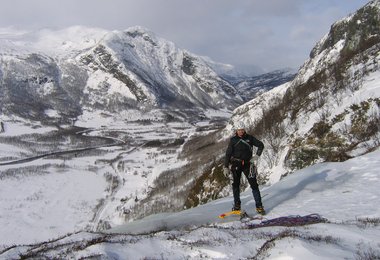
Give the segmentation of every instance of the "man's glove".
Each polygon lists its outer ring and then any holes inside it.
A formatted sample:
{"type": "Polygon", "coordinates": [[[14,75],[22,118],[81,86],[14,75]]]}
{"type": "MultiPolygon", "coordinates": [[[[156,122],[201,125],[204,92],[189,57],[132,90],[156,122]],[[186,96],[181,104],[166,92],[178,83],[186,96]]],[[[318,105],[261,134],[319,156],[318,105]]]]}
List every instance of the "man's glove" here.
{"type": "Polygon", "coordinates": [[[250,161],[250,163],[256,166],[258,165],[259,156],[258,155],[254,155],[254,157],[253,155],[250,161]]]}
{"type": "Polygon", "coordinates": [[[230,171],[228,167],[223,167],[223,174],[228,178],[230,178],[230,171]]]}

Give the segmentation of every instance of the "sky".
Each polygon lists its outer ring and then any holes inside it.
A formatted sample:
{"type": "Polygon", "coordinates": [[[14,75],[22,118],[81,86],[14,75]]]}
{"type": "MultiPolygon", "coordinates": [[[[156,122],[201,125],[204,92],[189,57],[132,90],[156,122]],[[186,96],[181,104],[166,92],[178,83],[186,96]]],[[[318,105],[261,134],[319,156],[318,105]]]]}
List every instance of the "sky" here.
{"type": "Polygon", "coordinates": [[[161,37],[173,42],[180,48],[186,49],[195,54],[209,57],[216,62],[231,64],[239,68],[259,68],[264,71],[270,71],[282,68],[291,68],[298,69],[308,57],[312,48],[321,37],[328,32],[332,23],[354,12],[370,1],[367,0],[321,0],[317,1],[305,0],[152,0],[67,0],[63,1],[45,0],[0,0],[0,28],[13,28],[26,30],[48,28],[58,29],[76,25],[101,28],[111,30],[123,30],[136,25],[145,27],[161,37]]]}

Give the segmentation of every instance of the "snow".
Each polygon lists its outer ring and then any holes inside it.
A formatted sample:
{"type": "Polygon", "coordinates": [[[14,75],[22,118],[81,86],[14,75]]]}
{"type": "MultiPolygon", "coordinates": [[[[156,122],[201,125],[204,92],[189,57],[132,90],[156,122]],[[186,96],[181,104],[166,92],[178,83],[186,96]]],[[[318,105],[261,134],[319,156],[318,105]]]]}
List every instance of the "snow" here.
{"type": "Polygon", "coordinates": [[[110,96],[121,97],[125,97],[133,100],[137,100],[135,96],[130,90],[130,89],[125,86],[126,85],[113,77],[110,77],[110,75],[100,70],[98,70],[91,74],[87,82],[85,91],[83,92],[88,95],[90,100],[89,102],[90,104],[99,103],[103,103],[110,99],[110,96]],[[102,91],[102,95],[93,96],[90,94],[98,89],[102,91]],[[103,99],[105,100],[98,100],[103,99]]]}
{"type": "MultiPolygon", "coordinates": [[[[15,142],[0,144],[0,154],[3,158],[0,165],[0,226],[4,227],[0,235],[0,249],[14,245],[36,243],[53,239],[74,232],[74,234],[56,242],[61,243],[67,240],[79,243],[103,234],[92,233],[102,221],[107,221],[113,229],[109,231],[116,242],[95,244],[82,251],[73,252],[72,259],[99,254],[119,259],[138,258],[209,258],[232,259],[252,258],[266,241],[282,232],[285,228],[263,228],[258,231],[247,230],[239,221],[229,220],[221,221],[215,216],[231,208],[232,197],[225,198],[178,213],[163,213],[125,224],[127,220],[122,212],[133,208],[135,196],[140,200],[146,198],[150,187],[162,172],[179,167],[188,162],[177,159],[178,149],[171,154],[162,154],[159,147],[144,147],[145,143],[152,140],[169,140],[193,135],[197,127],[207,126],[211,122],[181,123],[162,123],[163,111],[153,110],[148,112],[133,110],[124,111],[116,115],[106,111],[87,109],[74,124],[87,129],[83,136],[100,136],[112,139],[124,145],[98,148],[103,154],[54,159],[44,158],[13,165],[1,165],[11,158],[23,158],[34,155],[32,149],[20,146],[15,142]],[[105,181],[105,176],[122,181],[121,187],[111,190],[112,183],[105,181]],[[146,119],[152,122],[148,125],[142,125],[137,121],[146,119]],[[116,139],[111,132],[118,132],[116,139]],[[132,147],[128,142],[137,142],[132,147]]],[[[360,226],[358,220],[368,218],[379,219],[380,211],[376,205],[380,195],[378,190],[380,150],[342,163],[329,163],[319,164],[297,172],[279,181],[284,169],[282,163],[273,167],[272,186],[262,187],[263,200],[268,214],[267,219],[287,215],[305,215],[318,212],[332,223],[317,224],[306,228],[294,228],[299,237],[289,237],[279,240],[270,251],[270,258],[275,259],[293,258],[298,259],[329,259],[354,258],[360,246],[364,252],[372,248],[378,253],[379,242],[379,225],[360,226]],[[310,242],[302,236],[331,236],[339,241],[331,243],[310,242]]],[[[264,94],[233,111],[232,123],[223,132],[223,138],[230,136],[234,122],[243,121],[247,124],[254,124],[262,115],[262,111],[281,99],[291,85],[287,83],[264,94]]],[[[341,107],[333,109],[332,117],[354,103],[378,96],[380,73],[376,71],[364,77],[362,87],[354,93],[342,93],[341,107]]],[[[44,134],[57,130],[52,127],[45,127],[17,118],[1,117],[6,131],[0,135],[5,140],[28,134],[44,134]]],[[[242,194],[243,204],[249,214],[253,215],[254,203],[249,189],[242,194]]],[[[216,118],[229,118],[232,114],[227,110],[207,110],[204,115],[216,118]]],[[[106,90],[121,94],[122,89],[114,79],[105,77],[100,73],[93,76],[104,79],[113,86],[106,90]]],[[[316,113],[308,116],[300,126],[299,133],[306,132],[318,117],[316,113]]],[[[14,258],[17,253],[28,249],[28,245],[5,252],[6,258],[14,258]]],[[[284,161],[287,151],[286,145],[282,152],[278,154],[279,160],[284,161]]],[[[96,78],[89,78],[89,89],[96,78]]],[[[352,73],[359,70],[364,64],[352,69],[352,73]]],[[[55,111],[47,110],[47,114],[54,115],[55,111]]],[[[54,257],[59,252],[51,252],[54,257]]],[[[124,91],[125,96],[131,95],[124,91]]],[[[380,113],[375,110],[370,113],[380,113]]]]}
{"type": "MultiPolygon", "coordinates": [[[[264,227],[257,229],[248,229],[249,223],[259,223],[260,219],[246,223],[242,223],[233,217],[221,221],[217,216],[231,207],[232,198],[228,197],[194,208],[175,213],[167,213],[150,216],[143,219],[115,227],[107,232],[108,236],[98,233],[78,232],[44,245],[45,256],[55,256],[64,252],[68,258],[78,258],[98,255],[104,258],[121,259],[164,258],[163,259],[199,258],[212,259],[242,259],[258,257],[262,259],[353,259],[371,253],[376,257],[380,257],[380,228],[379,224],[380,208],[376,206],[380,198],[378,186],[380,179],[380,150],[340,163],[321,163],[296,172],[272,186],[262,188],[263,201],[267,211],[266,219],[292,215],[305,215],[318,213],[329,222],[297,227],[264,227]],[[70,250],[61,249],[72,243],[79,245],[102,237],[110,242],[90,243],[82,249],[70,250]],[[259,251],[265,242],[274,238],[273,245],[265,251],[259,251]],[[369,220],[375,220],[372,225],[369,220]]],[[[49,174],[39,179],[51,193],[50,203],[39,209],[38,198],[41,194],[30,185],[20,184],[26,189],[21,195],[12,189],[14,180],[8,180],[5,186],[0,187],[2,212],[1,223],[3,229],[0,242],[4,246],[14,244],[24,244],[29,241],[53,238],[56,230],[70,230],[85,224],[73,222],[72,215],[65,214],[64,221],[55,221],[63,212],[58,208],[69,207],[73,214],[85,214],[89,195],[92,191],[84,189],[80,194],[81,177],[73,183],[66,182],[71,187],[59,187],[59,192],[52,192],[58,187],[51,187],[55,178],[68,178],[58,174],[49,174]],[[11,201],[21,196],[33,201],[38,209],[32,214],[22,205],[11,201]],[[59,205],[66,196],[79,196],[72,205],[59,205]],[[45,214],[49,214],[51,218],[41,217],[45,214]]],[[[250,190],[242,193],[242,204],[249,214],[253,215],[254,203],[250,190]]],[[[25,253],[31,246],[21,246],[7,250],[0,257],[17,258],[18,253],[25,253]]]]}
{"type": "MultiPolygon", "coordinates": [[[[307,60],[298,72],[298,73],[294,81],[300,84],[307,82],[311,76],[316,75],[316,73],[325,68],[327,64],[335,64],[338,59],[340,55],[340,52],[344,46],[346,40],[340,39],[332,48],[325,49],[316,56],[307,60]]],[[[327,39],[327,35],[323,37],[319,44],[323,43],[327,39]]]]}
{"type": "MultiPolygon", "coordinates": [[[[284,112],[285,118],[280,125],[273,127],[274,131],[279,128],[283,129],[283,134],[266,133],[262,136],[258,136],[266,147],[262,155],[263,161],[258,167],[260,171],[269,173],[269,183],[274,184],[284,175],[291,171],[286,163],[286,158],[289,154],[289,148],[297,138],[305,139],[309,135],[315,124],[324,120],[330,123],[335,134],[341,135],[343,139],[348,138],[344,134],[346,129],[349,129],[352,123],[352,105],[359,105],[363,102],[371,102],[376,99],[380,98],[380,72],[376,64],[380,61],[380,54],[376,53],[362,63],[353,62],[346,68],[347,80],[345,88],[337,89],[334,79],[325,81],[324,86],[310,94],[305,100],[313,100],[313,104],[305,104],[297,112],[297,116],[293,121],[291,111],[284,112]],[[345,117],[341,122],[333,123],[335,117],[347,113],[345,117]],[[272,149],[273,144],[277,149],[272,149]]],[[[279,103],[288,91],[292,91],[307,81],[314,75],[338,61],[346,41],[342,38],[331,47],[321,51],[306,61],[293,81],[284,84],[264,93],[235,109],[227,126],[222,134],[224,138],[229,138],[233,132],[235,125],[239,122],[243,122],[250,128],[258,127],[264,115],[264,111],[268,112],[270,108],[279,103]]],[[[356,146],[355,150],[349,152],[349,156],[357,156],[366,151],[365,147],[369,145],[376,147],[376,136],[373,140],[356,146]]],[[[372,104],[366,115],[370,118],[378,118],[380,113],[378,106],[372,104]]],[[[320,46],[327,39],[327,35],[319,42],[320,46]]],[[[248,133],[255,135],[252,131],[248,133]]]]}
{"type": "MultiPolygon", "coordinates": [[[[54,127],[48,127],[44,126],[34,123],[33,124],[27,120],[21,118],[15,117],[10,118],[6,116],[1,116],[0,121],[5,122],[4,127],[4,132],[0,134],[2,135],[0,136],[17,136],[25,134],[40,134],[48,132],[57,129],[54,127]]],[[[1,149],[1,151],[8,151],[5,149],[1,149]]],[[[45,111],[48,112],[49,114],[49,111],[45,111]]]]}
{"type": "MultiPolygon", "coordinates": [[[[295,214],[300,215],[315,213],[320,213],[328,219],[336,221],[346,221],[359,218],[380,216],[380,208],[373,207],[380,194],[376,183],[380,178],[380,159],[376,157],[380,154],[380,150],[371,154],[353,159],[343,163],[321,163],[296,172],[271,186],[262,188],[262,195],[265,207],[272,217],[295,214]]],[[[167,213],[148,217],[140,221],[136,221],[114,229],[115,232],[140,233],[152,232],[164,228],[172,229],[185,225],[198,225],[215,222],[215,216],[231,207],[232,198],[223,198],[199,207],[173,214],[167,213]]],[[[254,202],[250,190],[242,194],[242,204],[249,214],[254,214],[254,202]]]]}
{"type": "MultiPolygon", "coordinates": [[[[98,147],[95,154],[85,155],[79,151],[54,159],[40,157],[33,159],[33,156],[54,152],[55,146],[51,148],[35,147],[17,142],[17,136],[23,136],[32,142],[40,134],[48,135],[57,129],[49,127],[45,128],[25,122],[3,117],[5,132],[0,134],[0,140],[6,142],[0,144],[0,153],[1,157],[0,166],[0,209],[2,213],[0,224],[7,227],[1,236],[0,245],[6,240],[8,245],[15,243],[34,243],[71,232],[82,230],[96,230],[99,223],[107,220],[112,226],[125,223],[125,217],[122,212],[134,206],[136,197],[141,200],[145,198],[155,179],[164,171],[180,167],[188,161],[176,159],[178,153],[173,147],[171,153],[164,153],[161,147],[144,147],[145,143],[152,140],[170,141],[185,135],[191,136],[197,127],[186,123],[169,123],[155,122],[146,126],[136,122],[127,122],[119,118],[106,116],[100,112],[96,113],[87,111],[77,122],[77,126],[83,126],[88,128],[81,135],[86,136],[105,137],[113,140],[121,145],[98,147]],[[113,181],[119,181],[119,186],[113,190],[112,186],[113,181]],[[31,157],[31,161],[16,161],[31,157]],[[118,133],[118,137],[113,137],[112,132],[118,133]],[[12,229],[18,229],[17,233],[12,233],[12,229]],[[25,235],[19,230],[25,230],[27,234],[25,235]],[[42,232],[35,232],[38,228],[42,232]],[[28,221],[23,220],[28,217],[28,221]]],[[[143,114],[140,112],[133,117],[128,110],[128,117],[123,118],[134,120],[161,116],[152,112],[143,114]]],[[[67,150],[72,146],[70,138],[62,141],[60,149],[67,150]]],[[[209,114],[224,115],[214,111],[209,114]]]]}
{"type": "MultiPolygon", "coordinates": [[[[4,29],[0,30],[0,49],[2,65],[2,73],[11,81],[19,81],[18,73],[31,74],[31,69],[37,78],[40,73],[40,66],[48,70],[52,82],[41,84],[34,91],[43,98],[56,91],[63,84],[77,87],[84,96],[78,95],[72,102],[76,103],[80,101],[83,108],[101,107],[114,111],[124,110],[125,106],[142,109],[162,106],[224,108],[231,109],[242,101],[238,96],[236,89],[222,78],[200,57],[178,48],[175,44],[157,36],[153,32],[141,27],[132,27],[124,31],[109,31],[97,28],[89,28],[82,26],[75,26],[60,30],[45,29],[31,32],[20,32],[4,29]],[[182,64],[186,57],[195,71],[189,75],[184,72],[182,64]],[[184,101],[177,104],[169,101],[173,98],[184,101]],[[45,60],[40,64],[33,59],[37,57],[45,60]],[[21,66],[18,70],[13,69],[14,63],[21,66]]],[[[66,114],[63,107],[58,107],[60,114],[66,114]]]]}
{"type": "MultiPolygon", "coordinates": [[[[139,220],[126,216],[136,203],[135,199],[145,199],[154,183],[161,173],[179,168],[188,162],[177,157],[181,148],[176,147],[166,155],[160,147],[144,147],[150,141],[167,141],[194,135],[197,127],[209,126],[209,121],[191,123],[163,123],[164,112],[157,110],[146,111],[129,110],[115,113],[87,108],[74,125],[88,128],[82,136],[108,138],[116,143],[111,146],[97,147],[96,153],[79,153],[74,155],[33,157],[46,149],[55,149],[37,146],[29,147],[39,134],[49,134],[57,130],[16,118],[1,117],[5,129],[0,138],[0,176],[0,259],[17,259],[22,254],[34,251],[43,254],[40,258],[87,258],[96,257],[108,259],[201,259],[363,259],[363,254],[380,259],[380,210],[379,206],[380,149],[341,163],[322,163],[306,168],[280,179],[286,170],[283,163],[288,152],[289,135],[305,135],[319,119],[321,111],[300,111],[301,117],[296,120],[297,128],[285,120],[286,135],[281,140],[281,147],[268,186],[260,187],[267,214],[265,220],[285,216],[320,214],[328,222],[302,227],[266,227],[250,230],[249,224],[261,222],[262,218],[243,223],[233,217],[222,220],[216,217],[232,207],[232,196],[179,212],[168,212],[149,216],[139,220]],[[104,233],[93,232],[103,223],[112,227],[104,233]],[[28,142],[18,143],[17,138],[26,138],[28,142]],[[141,120],[150,120],[149,124],[141,125],[141,120]],[[26,157],[32,159],[16,162],[26,157]],[[121,183],[114,187],[116,180],[121,183]]],[[[204,89],[193,89],[194,78],[186,74],[183,79],[190,87],[179,90],[175,89],[179,79],[174,75],[182,72],[179,66],[185,55],[191,56],[193,64],[212,63],[180,50],[142,27],[134,27],[125,32],[86,28],[77,26],[60,31],[43,30],[31,33],[0,29],[0,51],[6,53],[42,51],[58,59],[80,60],[79,54],[90,54],[100,41],[115,59],[131,58],[132,67],[154,72],[149,79],[159,82],[163,80],[171,82],[176,93],[199,92],[192,99],[201,100],[204,89]],[[153,52],[158,47],[160,52],[153,52]]],[[[346,72],[352,77],[365,66],[370,73],[362,76],[360,88],[339,93],[336,99],[328,96],[323,109],[332,108],[331,119],[351,105],[379,96],[380,73],[369,60],[366,64],[352,65],[346,72]]],[[[229,137],[236,122],[242,121],[249,125],[255,125],[266,110],[284,96],[293,83],[286,83],[235,109],[230,123],[222,134],[222,138],[229,137]]],[[[89,76],[85,91],[91,101],[106,104],[109,100],[103,98],[110,95],[132,99],[137,98],[117,79],[97,69],[89,76]]],[[[345,42],[341,40],[328,50],[324,50],[305,63],[294,82],[303,83],[326,65],[336,62],[345,42]]],[[[255,204],[249,189],[242,193],[242,205],[249,215],[255,216],[255,204]]],[[[227,110],[206,110],[205,115],[216,118],[230,118],[231,112],[227,110]]],[[[205,83],[217,75],[206,66],[199,66],[201,75],[206,76],[205,83]]],[[[121,65],[119,69],[139,86],[138,76],[121,65]]],[[[264,157],[275,158],[265,149],[259,169],[267,169],[264,157]]],[[[39,90],[46,95],[51,92],[51,85],[47,84],[39,90]]],[[[72,141],[68,137],[59,144],[70,147],[72,141]]],[[[51,116],[59,116],[57,111],[49,109],[44,112],[51,116]]],[[[353,155],[363,154],[362,147],[358,146],[353,155]]],[[[379,108],[372,107],[369,113],[379,114],[379,108]]],[[[211,96],[217,101],[217,96],[227,94],[212,92],[211,96]]],[[[222,70],[231,69],[218,64],[212,64],[222,70]]],[[[313,93],[310,98],[315,99],[319,93],[313,93]]],[[[334,129],[339,130],[339,125],[334,125],[334,129]]]]}
{"type": "Polygon", "coordinates": [[[41,52],[54,56],[63,58],[71,56],[76,54],[83,50],[93,47],[96,44],[109,32],[99,28],[92,28],[81,26],[74,26],[59,30],[43,29],[36,31],[23,31],[10,28],[0,28],[0,42],[6,45],[0,47],[0,51],[5,52],[11,52],[17,49],[17,53],[34,51],[41,52]],[[7,40],[12,38],[12,41],[7,40]]]}
{"type": "Polygon", "coordinates": [[[227,138],[231,136],[231,131],[234,131],[234,125],[238,122],[243,122],[246,126],[253,125],[263,117],[263,112],[267,109],[272,108],[270,107],[276,104],[276,100],[280,99],[283,97],[290,86],[289,82],[276,87],[269,91],[262,94],[257,98],[253,99],[250,101],[237,108],[233,111],[232,124],[228,124],[224,132],[224,137],[227,138]]]}
{"type": "MultiPolygon", "coordinates": [[[[290,215],[303,215],[318,213],[332,223],[317,224],[303,229],[295,229],[313,235],[320,234],[329,235],[340,240],[335,244],[322,245],[302,240],[290,239],[282,240],[271,250],[269,259],[332,259],[353,258],[355,251],[359,244],[370,245],[379,252],[379,227],[361,229],[358,226],[340,223],[351,223],[358,219],[371,218],[378,219],[380,215],[380,209],[376,207],[380,194],[377,183],[380,179],[380,150],[342,163],[323,163],[298,171],[272,186],[262,189],[263,199],[268,214],[265,218],[272,218],[290,215]]],[[[241,224],[237,221],[223,223],[217,220],[216,216],[231,207],[232,198],[228,197],[192,209],[177,213],[156,215],[115,228],[111,231],[119,233],[145,233],[162,230],[181,230],[185,227],[192,230],[186,235],[190,237],[187,242],[198,242],[203,239],[210,241],[204,246],[194,246],[196,252],[195,257],[202,255],[207,258],[236,259],[246,258],[250,251],[254,251],[261,243],[252,238],[242,236],[238,238],[225,236],[229,233],[220,228],[238,228],[241,224]],[[225,242],[224,246],[217,241],[225,242]],[[245,244],[247,239],[251,244],[245,244]],[[202,226],[206,228],[196,228],[202,226]]],[[[253,216],[254,203],[250,191],[245,191],[242,196],[243,206],[253,216]]],[[[147,243],[144,252],[145,256],[157,256],[161,253],[168,257],[164,248],[148,251],[149,239],[144,239],[143,243],[147,243]]],[[[274,232],[272,227],[263,228],[263,232],[274,232]]],[[[129,255],[130,251],[125,249],[123,257],[129,255]]],[[[181,249],[172,248],[171,253],[181,249]]],[[[168,244],[161,241],[162,246],[168,244]]],[[[189,253],[185,252],[182,257],[189,253]]]]}
{"type": "Polygon", "coordinates": [[[105,179],[101,176],[94,175],[88,171],[78,170],[72,170],[70,174],[64,173],[52,173],[48,172],[42,173],[36,176],[20,176],[23,174],[15,174],[12,178],[1,179],[1,214],[0,221],[2,226],[1,237],[1,243],[14,244],[22,242],[30,243],[43,240],[48,240],[56,235],[84,229],[89,222],[77,220],[84,219],[91,214],[92,210],[96,205],[97,199],[101,199],[105,179]],[[87,185],[90,181],[91,185],[87,185]]]}

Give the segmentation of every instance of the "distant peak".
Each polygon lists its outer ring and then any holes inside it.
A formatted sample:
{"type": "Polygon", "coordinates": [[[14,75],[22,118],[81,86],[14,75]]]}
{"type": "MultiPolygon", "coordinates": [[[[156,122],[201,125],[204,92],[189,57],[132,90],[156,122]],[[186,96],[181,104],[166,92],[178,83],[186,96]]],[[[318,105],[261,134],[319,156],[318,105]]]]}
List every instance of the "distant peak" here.
{"type": "Polygon", "coordinates": [[[133,37],[147,35],[145,34],[152,35],[156,35],[153,32],[146,28],[141,26],[134,26],[125,30],[125,32],[129,35],[133,37]]]}

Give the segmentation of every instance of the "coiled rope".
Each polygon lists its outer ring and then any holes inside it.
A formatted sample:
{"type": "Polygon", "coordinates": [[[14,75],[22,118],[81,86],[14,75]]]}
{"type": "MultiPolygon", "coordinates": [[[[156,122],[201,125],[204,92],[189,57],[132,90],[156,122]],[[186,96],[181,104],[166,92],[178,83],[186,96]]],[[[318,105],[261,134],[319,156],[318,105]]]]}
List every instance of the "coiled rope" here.
{"type": "Polygon", "coordinates": [[[264,220],[259,223],[247,223],[247,228],[250,229],[271,226],[285,226],[289,227],[296,226],[311,225],[309,224],[324,223],[328,220],[324,218],[318,214],[310,214],[305,216],[295,215],[287,216],[264,220]]]}

